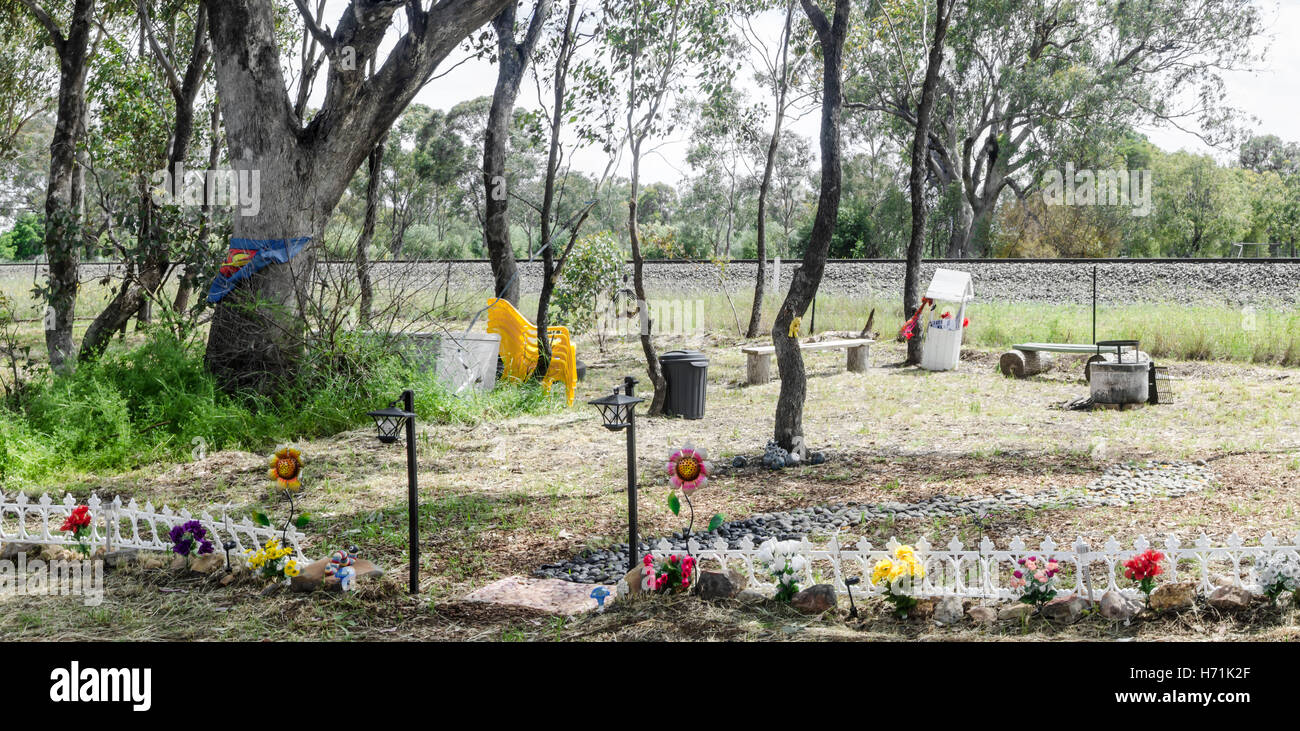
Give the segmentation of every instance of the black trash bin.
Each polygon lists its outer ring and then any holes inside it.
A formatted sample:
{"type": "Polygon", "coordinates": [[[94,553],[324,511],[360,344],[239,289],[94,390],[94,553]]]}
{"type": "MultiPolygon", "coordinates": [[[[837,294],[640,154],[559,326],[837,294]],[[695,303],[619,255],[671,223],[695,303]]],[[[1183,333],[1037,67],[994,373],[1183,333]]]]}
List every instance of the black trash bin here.
{"type": "Polygon", "coordinates": [[[659,359],[667,384],[666,410],[668,414],[691,419],[703,418],[705,411],[708,359],[706,355],[699,351],[685,350],[676,350],[662,354],[659,359]]]}

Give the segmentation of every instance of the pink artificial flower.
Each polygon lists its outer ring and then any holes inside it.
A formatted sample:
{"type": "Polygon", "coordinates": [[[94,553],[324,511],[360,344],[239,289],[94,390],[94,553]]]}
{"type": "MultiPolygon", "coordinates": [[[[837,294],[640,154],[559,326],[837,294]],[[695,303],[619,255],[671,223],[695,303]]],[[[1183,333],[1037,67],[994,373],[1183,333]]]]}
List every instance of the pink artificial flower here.
{"type": "Polygon", "coordinates": [[[1040,582],[1044,582],[1048,578],[1045,572],[1040,570],[1040,571],[1035,572],[1034,577],[1036,581],[1040,582]]]}

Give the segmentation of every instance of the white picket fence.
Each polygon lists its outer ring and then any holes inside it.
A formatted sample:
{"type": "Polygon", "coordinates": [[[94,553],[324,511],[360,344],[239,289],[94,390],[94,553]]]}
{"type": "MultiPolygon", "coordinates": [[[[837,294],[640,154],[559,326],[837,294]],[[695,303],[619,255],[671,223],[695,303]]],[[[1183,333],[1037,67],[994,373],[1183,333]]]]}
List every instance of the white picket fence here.
{"type": "MultiPolygon", "coordinates": [[[[1065,547],[1048,538],[1032,549],[1017,537],[1000,551],[988,537],[971,549],[955,538],[943,547],[935,547],[922,539],[911,545],[926,568],[926,577],[906,593],[918,596],[956,595],[969,598],[1014,600],[1021,592],[1007,586],[1020,559],[1033,556],[1054,559],[1063,568],[1056,585],[1059,594],[1073,592],[1096,599],[1110,589],[1132,597],[1138,595],[1133,583],[1123,577],[1123,561],[1152,547],[1166,555],[1159,583],[1195,580],[1200,593],[1210,593],[1225,576],[1236,586],[1261,592],[1255,567],[1258,559],[1280,553],[1300,559],[1300,533],[1283,546],[1270,533],[1254,545],[1248,545],[1234,532],[1219,546],[1203,534],[1189,545],[1172,535],[1156,546],[1140,535],[1127,549],[1112,537],[1096,550],[1080,539],[1065,547]]],[[[833,585],[840,594],[846,592],[845,578],[862,577],[853,588],[854,597],[882,595],[883,588],[870,585],[871,569],[880,558],[891,558],[899,543],[895,537],[879,548],[862,538],[850,547],[842,546],[834,535],[824,547],[816,547],[803,538],[795,552],[806,560],[800,587],[821,583],[833,585]]],[[[693,539],[687,543],[701,570],[733,568],[746,576],[751,587],[770,590],[776,588],[764,565],[756,558],[760,548],[747,536],[733,550],[720,538],[707,548],[693,539]]],[[[666,541],[660,541],[650,553],[660,559],[677,552],[666,541]]]]}
{"type": "MultiPolygon", "coordinates": [[[[127,549],[170,551],[172,546],[167,534],[172,527],[197,518],[204,526],[217,552],[222,552],[225,541],[233,541],[232,560],[250,548],[257,549],[272,537],[280,538],[294,550],[299,561],[305,561],[299,544],[305,536],[292,527],[283,536],[280,528],[255,525],[247,516],[237,523],[228,516],[228,506],[219,506],[220,519],[214,518],[209,510],[195,516],[185,509],[177,512],[164,505],[159,511],[149,501],[142,509],[133,498],[124,505],[120,497],[105,502],[93,494],[86,502],[92,518],[91,531],[87,543],[93,546],[101,545],[108,551],[127,549]]],[[[69,493],[58,503],[45,494],[34,501],[21,492],[11,497],[0,492],[0,543],[29,543],[73,548],[77,543],[69,533],[58,529],[79,503],[69,493]]]]}

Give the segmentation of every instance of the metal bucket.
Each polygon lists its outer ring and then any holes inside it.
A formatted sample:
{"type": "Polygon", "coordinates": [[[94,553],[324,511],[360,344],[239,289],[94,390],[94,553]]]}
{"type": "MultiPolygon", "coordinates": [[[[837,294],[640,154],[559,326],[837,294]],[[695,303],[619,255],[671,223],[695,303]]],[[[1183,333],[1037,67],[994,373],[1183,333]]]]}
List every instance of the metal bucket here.
{"type": "Polygon", "coordinates": [[[1096,362],[1091,364],[1090,383],[1092,400],[1096,403],[1109,404],[1121,404],[1144,403],[1148,401],[1149,393],[1149,377],[1150,363],[1146,362],[1134,363],[1096,362]]]}

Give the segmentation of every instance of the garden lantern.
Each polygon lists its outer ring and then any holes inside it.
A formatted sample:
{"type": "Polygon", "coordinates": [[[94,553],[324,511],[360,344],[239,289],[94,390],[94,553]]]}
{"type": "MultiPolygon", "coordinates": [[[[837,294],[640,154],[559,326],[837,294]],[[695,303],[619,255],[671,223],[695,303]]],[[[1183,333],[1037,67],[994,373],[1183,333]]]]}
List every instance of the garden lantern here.
{"type": "Polygon", "coordinates": [[[639,546],[637,524],[637,503],[635,429],[635,406],[644,400],[634,396],[634,387],[637,382],[633,377],[625,377],[621,394],[618,386],[614,387],[612,394],[588,402],[600,411],[604,427],[612,431],[626,430],[627,450],[627,483],[629,527],[629,572],[639,567],[639,546]]]}
{"type": "Polygon", "coordinates": [[[388,407],[367,413],[376,421],[377,437],[381,443],[390,444],[397,442],[404,424],[407,456],[408,490],[409,570],[410,594],[419,593],[418,490],[415,433],[414,392],[408,389],[402,392],[400,399],[403,408],[397,408],[398,401],[391,402],[388,407]]]}
{"type": "Polygon", "coordinates": [[[237,544],[232,540],[226,540],[223,544],[223,548],[225,552],[226,560],[226,573],[231,573],[232,569],[230,558],[230,551],[234,549],[237,544]]]}

